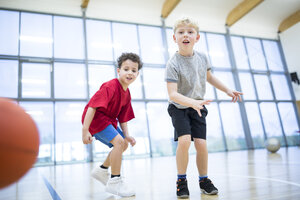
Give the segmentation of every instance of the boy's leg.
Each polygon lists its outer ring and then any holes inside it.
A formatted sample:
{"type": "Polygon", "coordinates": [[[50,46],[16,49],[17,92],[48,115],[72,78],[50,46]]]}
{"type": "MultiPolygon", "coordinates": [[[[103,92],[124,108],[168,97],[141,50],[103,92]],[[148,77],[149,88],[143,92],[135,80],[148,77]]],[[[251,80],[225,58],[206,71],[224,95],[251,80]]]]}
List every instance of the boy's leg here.
{"type": "Polygon", "coordinates": [[[120,175],[121,164],[122,160],[122,155],[125,145],[125,141],[121,135],[117,135],[112,141],[109,142],[113,144],[113,148],[111,152],[110,151],[110,156],[111,174],[114,175],[120,175]]]}
{"type": "Polygon", "coordinates": [[[191,132],[190,119],[187,114],[188,110],[186,109],[179,109],[174,105],[170,104],[168,108],[168,112],[172,119],[172,123],[175,129],[174,134],[174,140],[179,142],[178,143],[176,153],[177,177],[178,175],[176,184],[177,190],[177,197],[180,198],[187,198],[189,197],[189,193],[187,181],[186,176],[187,167],[189,159],[189,155],[188,153],[191,142],[191,132]]]}
{"type": "Polygon", "coordinates": [[[198,138],[194,138],[194,143],[196,151],[196,162],[198,170],[199,175],[202,176],[207,176],[208,160],[208,154],[206,140],[198,138]]]}
{"type": "Polygon", "coordinates": [[[189,193],[186,176],[187,167],[188,165],[189,155],[188,153],[191,141],[191,135],[183,135],[179,137],[178,138],[178,144],[176,154],[176,160],[178,176],[177,183],[177,197],[180,198],[187,198],[189,197],[189,193]]]}
{"type": "MultiPolygon", "coordinates": [[[[110,161],[111,157],[110,159],[111,152],[110,151],[102,165],[106,167],[110,167],[111,166],[110,161]]],[[[128,149],[128,143],[126,140],[124,141],[125,143],[123,147],[123,152],[126,151],[127,147],[128,149]]]]}
{"type": "MultiPolygon", "coordinates": [[[[111,161],[111,153],[110,151],[104,162],[101,166],[98,166],[94,168],[91,174],[93,178],[97,179],[99,181],[105,185],[107,184],[107,182],[111,175],[110,174],[108,170],[108,166],[109,168],[111,164],[110,159],[111,161]]],[[[124,136],[122,132],[119,128],[115,129],[112,125],[109,125],[102,131],[94,135],[95,138],[105,144],[109,147],[113,147],[113,144],[109,143],[118,135],[120,136],[121,135],[124,139],[124,136]]],[[[124,140],[125,142],[125,144],[123,150],[124,152],[128,146],[127,142],[124,140]]]]}
{"type": "Polygon", "coordinates": [[[128,146],[128,144],[120,134],[118,134],[114,139],[109,142],[113,144],[113,148],[110,154],[111,173],[112,177],[108,180],[106,187],[106,191],[119,196],[126,197],[134,196],[135,195],[135,191],[128,186],[124,181],[124,177],[120,176],[122,157],[123,152],[128,146]]]}
{"type": "Polygon", "coordinates": [[[196,151],[196,160],[199,176],[199,184],[202,192],[205,194],[213,195],[218,193],[218,189],[216,188],[208,177],[207,175],[208,163],[208,154],[206,140],[198,138],[194,138],[194,143],[196,151]]]}
{"type": "Polygon", "coordinates": [[[176,152],[176,156],[177,170],[178,174],[186,174],[187,167],[189,158],[189,154],[188,153],[191,142],[191,135],[183,135],[178,138],[178,144],[176,152]]]}

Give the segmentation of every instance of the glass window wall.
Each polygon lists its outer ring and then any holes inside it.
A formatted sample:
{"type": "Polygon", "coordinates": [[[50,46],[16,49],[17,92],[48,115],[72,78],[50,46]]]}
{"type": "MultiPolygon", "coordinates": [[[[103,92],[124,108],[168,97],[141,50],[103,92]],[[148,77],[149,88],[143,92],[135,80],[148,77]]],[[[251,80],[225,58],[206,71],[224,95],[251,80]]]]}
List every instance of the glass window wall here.
{"type": "MultiPolygon", "coordinates": [[[[165,33],[161,27],[61,16],[15,11],[0,10],[0,49],[0,96],[11,98],[19,103],[33,118],[37,124],[41,137],[40,151],[37,164],[50,164],[72,162],[83,162],[93,160],[103,160],[111,149],[96,140],[90,145],[84,145],[81,140],[81,116],[86,103],[104,82],[117,77],[117,68],[116,59],[124,52],[133,52],[141,55],[144,66],[135,82],[130,87],[135,118],[128,122],[129,132],[137,141],[136,146],[128,148],[124,155],[125,158],[132,157],[175,155],[177,143],[173,141],[174,131],[170,117],[167,112],[168,102],[167,88],[164,79],[166,57],[171,57],[178,48],[173,39],[173,30],[167,27],[165,33]]],[[[246,146],[252,143],[254,148],[263,148],[265,139],[272,137],[278,137],[283,145],[299,145],[298,133],[299,127],[296,108],[286,69],[284,65],[277,41],[237,36],[200,32],[200,40],[195,46],[195,50],[206,53],[212,65],[213,74],[230,88],[244,91],[242,103],[231,103],[231,98],[224,93],[217,90],[207,83],[205,99],[211,99],[215,101],[207,106],[208,111],[207,122],[207,143],[209,152],[246,149],[252,146],[246,146]],[[232,50],[226,45],[231,43],[232,50]]],[[[190,153],[196,152],[191,148],[190,153]]]]}

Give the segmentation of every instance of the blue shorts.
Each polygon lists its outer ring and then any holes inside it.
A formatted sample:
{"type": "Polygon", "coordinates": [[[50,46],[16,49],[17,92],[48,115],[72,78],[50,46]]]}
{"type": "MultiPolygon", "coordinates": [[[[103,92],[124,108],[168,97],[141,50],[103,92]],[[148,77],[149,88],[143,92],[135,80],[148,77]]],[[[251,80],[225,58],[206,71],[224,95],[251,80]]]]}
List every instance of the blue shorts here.
{"type": "Polygon", "coordinates": [[[123,133],[119,127],[118,126],[116,130],[110,123],[104,130],[103,130],[95,134],[94,137],[98,140],[105,144],[110,148],[113,147],[113,144],[109,142],[111,141],[119,134],[124,138],[126,137],[123,134],[123,133]]]}

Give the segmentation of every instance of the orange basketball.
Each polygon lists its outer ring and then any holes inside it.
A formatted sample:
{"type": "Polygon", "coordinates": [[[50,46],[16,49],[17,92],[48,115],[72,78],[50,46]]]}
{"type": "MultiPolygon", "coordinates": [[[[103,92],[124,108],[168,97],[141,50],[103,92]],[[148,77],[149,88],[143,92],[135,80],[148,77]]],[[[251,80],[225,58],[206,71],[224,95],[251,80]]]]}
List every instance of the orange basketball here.
{"type": "Polygon", "coordinates": [[[35,123],[31,117],[18,105],[14,103],[10,100],[4,98],[0,98],[0,189],[11,184],[20,179],[32,166],[36,161],[39,149],[39,135],[38,130],[35,123]]]}

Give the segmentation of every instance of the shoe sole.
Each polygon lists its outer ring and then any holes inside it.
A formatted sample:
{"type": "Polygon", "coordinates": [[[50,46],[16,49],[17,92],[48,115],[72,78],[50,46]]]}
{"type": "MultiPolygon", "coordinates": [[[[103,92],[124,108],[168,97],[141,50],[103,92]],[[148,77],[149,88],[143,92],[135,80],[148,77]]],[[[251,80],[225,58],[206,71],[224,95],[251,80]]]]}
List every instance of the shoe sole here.
{"type": "Polygon", "coordinates": [[[189,195],[180,195],[182,196],[177,196],[177,198],[181,199],[185,199],[189,198],[189,195]]]}
{"type": "Polygon", "coordinates": [[[129,195],[121,195],[113,191],[112,191],[105,189],[106,192],[116,195],[122,197],[131,197],[135,196],[135,194],[129,195]]]}
{"type": "Polygon", "coordinates": [[[217,190],[213,190],[213,191],[209,193],[207,192],[203,189],[201,189],[202,193],[206,194],[207,195],[214,195],[218,194],[218,191],[217,190]]]}

